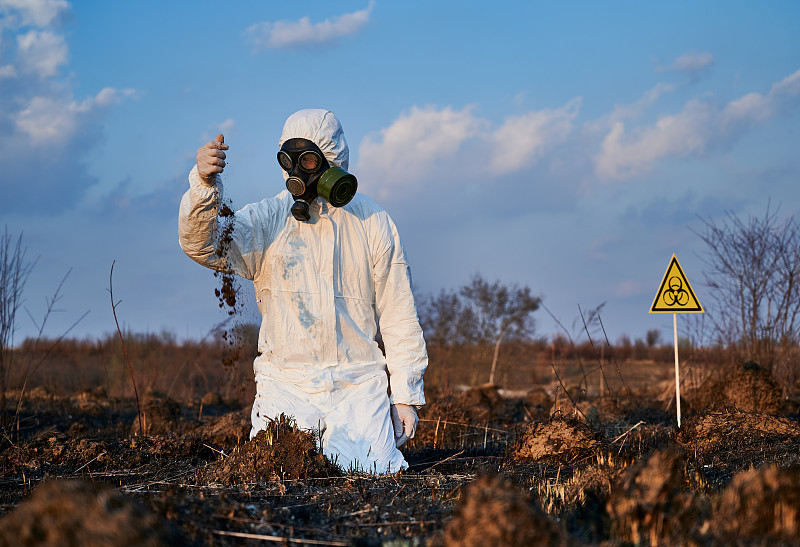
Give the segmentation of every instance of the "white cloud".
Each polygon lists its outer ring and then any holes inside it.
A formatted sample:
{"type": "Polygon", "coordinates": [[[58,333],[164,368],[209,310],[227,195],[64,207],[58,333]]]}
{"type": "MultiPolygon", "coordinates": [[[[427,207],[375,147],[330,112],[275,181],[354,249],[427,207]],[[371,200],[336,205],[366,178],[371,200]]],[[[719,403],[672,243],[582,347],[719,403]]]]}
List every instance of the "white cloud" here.
{"type": "MultiPolygon", "coordinates": [[[[230,139],[230,134],[235,128],[235,121],[231,117],[219,123],[210,125],[207,130],[202,132],[199,138],[200,141],[207,142],[216,139],[217,135],[221,133],[227,141],[230,139]]],[[[196,156],[192,153],[187,155],[187,158],[193,158],[196,156]]]]}
{"type": "Polygon", "coordinates": [[[613,111],[606,119],[602,120],[603,124],[609,126],[619,121],[639,117],[658,100],[661,96],[671,92],[678,86],[664,82],[659,82],[652,88],[643,94],[639,100],[632,104],[616,105],[613,111]]]}
{"type": "Polygon", "coordinates": [[[5,65],[0,67],[0,79],[11,78],[15,78],[17,75],[16,68],[12,65],[5,65]]]}
{"type": "Polygon", "coordinates": [[[490,135],[493,146],[491,164],[493,169],[501,174],[518,170],[531,162],[553,146],[565,142],[572,129],[572,123],[578,113],[582,100],[576,97],[561,108],[532,111],[523,115],[507,118],[502,126],[490,135]]]}
{"type": "Polygon", "coordinates": [[[770,95],[776,97],[783,95],[797,95],[800,91],[800,69],[789,76],[773,85],[770,91],[770,95]]]}
{"type": "Polygon", "coordinates": [[[97,107],[102,108],[121,103],[124,99],[134,97],[137,92],[133,89],[119,89],[111,87],[105,87],[95,97],[84,100],[81,104],[81,109],[84,111],[88,111],[97,107]]]}
{"type": "Polygon", "coordinates": [[[611,294],[617,298],[625,298],[641,294],[647,290],[638,279],[628,279],[616,283],[611,289],[611,294]]]}
{"type": "Polygon", "coordinates": [[[54,23],[59,17],[69,9],[69,3],[65,0],[0,0],[0,14],[11,20],[11,24],[15,26],[28,26],[47,27],[54,23]]]}
{"type": "Polygon", "coordinates": [[[256,49],[282,48],[330,42],[339,38],[356,33],[368,22],[374,4],[372,0],[366,9],[338,16],[313,24],[308,16],[304,17],[296,21],[259,22],[246,29],[245,34],[249,36],[256,49]]]}
{"type": "Polygon", "coordinates": [[[765,96],[758,93],[750,93],[727,104],[721,114],[721,124],[724,129],[740,123],[749,123],[762,121],[774,115],[783,100],[787,97],[792,97],[800,94],[800,70],[774,84],[765,96]]]}
{"type": "Polygon", "coordinates": [[[660,72],[667,71],[673,71],[682,72],[691,76],[696,76],[710,69],[714,62],[714,58],[712,54],[707,52],[691,53],[685,54],[679,57],[668,67],[657,67],[656,70],[660,72]]]}
{"type": "Polygon", "coordinates": [[[659,83],[630,105],[616,105],[609,114],[584,122],[580,131],[575,131],[583,99],[575,98],[558,108],[537,110],[508,117],[497,127],[488,120],[475,115],[475,105],[458,110],[451,107],[414,107],[403,113],[387,127],[364,138],[359,148],[357,172],[366,181],[379,181],[380,188],[368,190],[383,199],[401,189],[406,193],[434,180],[441,181],[493,180],[496,176],[523,171],[544,162],[554,172],[566,166],[574,179],[620,181],[647,174],[665,159],[704,156],[742,136],[752,125],[766,122],[792,106],[800,94],[800,69],[772,85],[767,93],[750,93],[722,105],[710,98],[690,99],[676,113],[663,113],[652,123],[643,123],[638,120],[650,111],[659,98],[677,88],[677,84],[659,83]],[[563,161],[565,157],[577,159],[571,163],[563,161]],[[579,158],[587,158],[584,169],[579,158]]]}
{"type": "Polygon", "coordinates": [[[760,121],[765,119],[772,114],[773,102],[766,97],[758,93],[750,93],[740,98],[732,101],[727,104],[722,112],[722,121],[724,126],[743,121],[760,121]]]}
{"type": "Polygon", "coordinates": [[[0,148],[16,161],[5,167],[4,174],[8,179],[25,181],[8,189],[6,200],[0,204],[0,212],[18,208],[32,212],[65,210],[81,200],[86,190],[98,181],[88,170],[86,159],[103,137],[103,112],[112,105],[134,95],[134,90],[108,87],[87,98],[75,98],[70,79],[65,68],[69,60],[69,50],[65,39],[57,29],[70,6],[65,0],[0,0],[0,31],[4,48],[0,76],[0,121],[4,123],[4,131],[0,133],[0,148]]]}
{"type": "Polygon", "coordinates": [[[624,179],[649,171],[657,160],[668,155],[683,155],[702,152],[708,139],[713,113],[709,105],[693,100],[686,104],[683,111],[679,114],[660,118],[654,126],[636,129],[632,136],[628,136],[623,122],[616,122],[603,140],[600,153],[596,158],[596,173],[603,179],[624,179]]]}
{"type": "Polygon", "coordinates": [[[431,106],[420,108],[415,106],[407,113],[401,114],[388,128],[380,130],[379,137],[370,134],[362,141],[359,151],[359,171],[377,174],[380,179],[390,182],[399,177],[396,181],[411,182],[409,177],[417,177],[434,164],[453,157],[463,142],[480,134],[485,121],[475,117],[472,112],[474,107],[470,106],[458,111],[448,107],[439,110],[431,106]]]}
{"type": "Polygon", "coordinates": [[[222,122],[218,125],[218,129],[222,134],[227,133],[233,130],[235,126],[235,122],[232,118],[228,118],[222,122]]]}
{"type": "Polygon", "coordinates": [[[19,61],[23,71],[35,73],[44,78],[55,76],[58,72],[59,67],[68,61],[68,50],[63,37],[52,32],[32,30],[17,37],[19,61]]]}
{"type": "Polygon", "coordinates": [[[71,101],[49,96],[35,96],[16,114],[15,119],[16,128],[29,137],[33,145],[47,145],[55,142],[59,143],[67,140],[77,133],[93,114],[113,104],[117,104],[124,98],[134,95],[134,91],[129,89],[121,90],[110,88],[104,88],[95,97],[91,97],[79,102],[71,101]]]}
{"type": "Polygon", "coordinates": [[[456,180],[466,177],[489,177],[518,171],[537,162],[547,153],[568,139],[582,101],[576,97],[561,108],[538,110],[507,118],[498,128],[493,128],[491,122],[474,114],[474,105],[458,110],[451,107],[415,106],[403,113],[386,128],[365,137],[360,144],[357,173],[365,181],[380,181],[380,187],[372,190],[382,200],[401,187],[405,194],[434,177],[456,180]]]}
{"type": "Polygon", "coordinates": [[[18,129],[29,136],[35,142],[44,142],[52,140],[60,140],[71,135],[74,131],[76,120],[74,109],[51,97],[38,96],[32,98],[26,106],[17,114],[15,122],[18,129]]]}
{"type": "Polygon", "coordinates": [[[603,139],[599,152],[595,157],[596,174],[603,180],[622,180],[651,171],[657,161],[669,156],[684,157],[702,153],[711,146],[738,136],[744,127],[770,119],[781,109],[784,101],[800,94],[800,70],[773,85],[767,94],[750,93],[728,103],[720,109],[711,102],[701,102],[695,99],[688,101],[680,113],[661,117],[654,125],[627,130],[622,121],[615,121],[603,139]]]}

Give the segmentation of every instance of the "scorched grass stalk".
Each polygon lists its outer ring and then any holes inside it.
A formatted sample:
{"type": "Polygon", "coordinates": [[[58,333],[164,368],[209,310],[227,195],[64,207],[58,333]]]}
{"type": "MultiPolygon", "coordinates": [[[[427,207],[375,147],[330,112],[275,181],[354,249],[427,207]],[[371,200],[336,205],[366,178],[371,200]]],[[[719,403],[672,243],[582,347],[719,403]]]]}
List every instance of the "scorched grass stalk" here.
{"type": "Polygon", "coordinates": [[[123,352],[130,374],[136,400],[137,406],[137,411],[139,427],[139,433],[143,435],[142,417],[139,398],[134,376],[124,340],[118,321],[116,314],[116,308],[121,302],[121,300],[115,304],[113,297],[113,287],[112,283],[115,261],[112,261],[111,270],[109,280],[109,290],[113,314],[117,330],[122,346],[123,352]]]}

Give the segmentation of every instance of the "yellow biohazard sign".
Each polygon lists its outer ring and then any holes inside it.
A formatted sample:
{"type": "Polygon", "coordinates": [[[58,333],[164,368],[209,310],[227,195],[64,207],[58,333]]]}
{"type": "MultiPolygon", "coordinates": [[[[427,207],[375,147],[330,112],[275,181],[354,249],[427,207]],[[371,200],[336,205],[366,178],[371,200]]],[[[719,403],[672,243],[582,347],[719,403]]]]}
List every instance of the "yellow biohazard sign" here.
{"type": "Polygon", "coordinates": [[[673,255],[650,310],[650,313],[660,313],[664,312],[675,313],[705,313],[702,308],[674,254],[673,255]]]}

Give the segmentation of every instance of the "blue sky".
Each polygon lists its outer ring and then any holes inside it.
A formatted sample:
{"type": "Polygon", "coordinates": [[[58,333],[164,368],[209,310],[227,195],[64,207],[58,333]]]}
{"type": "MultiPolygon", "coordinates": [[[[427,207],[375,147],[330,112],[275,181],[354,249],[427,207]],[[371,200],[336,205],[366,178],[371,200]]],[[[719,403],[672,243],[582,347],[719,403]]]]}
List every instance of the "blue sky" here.
{"type": "MultiPolygon", "coordinates": [[[[702,245],[695,233],[706,219],[763,213],[770,201],[784,216],[796,214],[800,205],[800,40],[797,36],[798,2],[495,2],[484,4],[457,2],[153,2],[0,0],[0,149],[2,153],[0,221],[13,235],[21,232],[30,258],[38,257],[18,320],[17,341],[36,332],[48,299],[69,270],[60,298],[44,332],[57,337],[86,311],[90,312],[70,334],[95,337],[115,330],[108,292],[110,267],[114,260],[114,293],[122,326],[137,332],[167,331],[198,339],[224,318],[213,294],[217,279],[184,256],[177,244],[177,207],[198,147],[221,131],[230,147],[225,191],[237,207],[276,194],[284,188],[275,153],[284,119],[300,108],[330,108],[340,117],[351,149],[351,168],[364,192],[380,202],[396,220],[410,260],[416,292],[428,294],[461,286],[474,274],[530,287],[568,328],[579,313],[605,302],[602,318],[610,338],[643,336],[651,328],[671,337],[670,316],[646,313],[674,252],[703,306],[713,314],[713,302],[704,299],[702,245]]],[[[537,312],[539,335],[556,333],[556,324],[543,311],[537,312]]]]}

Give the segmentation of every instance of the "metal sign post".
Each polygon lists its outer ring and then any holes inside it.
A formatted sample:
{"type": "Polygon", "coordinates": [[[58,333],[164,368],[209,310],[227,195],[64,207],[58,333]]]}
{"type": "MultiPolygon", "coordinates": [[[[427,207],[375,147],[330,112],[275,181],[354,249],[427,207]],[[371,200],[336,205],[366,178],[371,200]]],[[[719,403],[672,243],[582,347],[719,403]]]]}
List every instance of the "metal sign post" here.
{"type": "Polygon", "coordinates": [[[678,345],[677,313],[705,313],[689,283],[674,253],[663,278],[650,310],[650,313],[673,313],[673,331],[675,366],[676,396],[677,422],[679,429],[681,425],[680,380],[678,345]]]}

